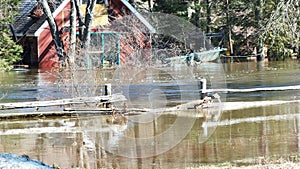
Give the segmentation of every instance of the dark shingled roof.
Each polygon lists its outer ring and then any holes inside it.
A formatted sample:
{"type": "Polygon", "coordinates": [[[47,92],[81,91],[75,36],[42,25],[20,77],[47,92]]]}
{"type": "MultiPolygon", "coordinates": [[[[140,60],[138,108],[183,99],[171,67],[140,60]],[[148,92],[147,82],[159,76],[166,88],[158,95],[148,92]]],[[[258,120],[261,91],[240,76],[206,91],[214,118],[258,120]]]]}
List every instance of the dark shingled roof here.
{"type": "MultiPolygon", "coordinates": [[[[35,0],[21,0],[20,4],[19,5],[19,10],[18,8],[19,15],[15,18],[13,26],[15,30],[17,36],[22,37],[26,35],[29,36],[33,35],[40,27],[44,22],[47,19],[45,18],[47,17],[43,16],[37,20],[30,17],[31,11],[37,6],[38,2],[35,0]]],[[[63,0],[56,0],[54,5],[53,3],[53,7],[55,8],[50,9],[53,11],[60,5],[63,0]]]]}
{"type": "Polygon", "coordinates": [[[30,13],[35,7],[38,4],[37,1],[33,0],[22,0],[19,5],[19,10],[18,8],[19,15],[15,18],[13,26],[14,26],[15,31],[18,37],[19,36],[24,36],[27,31],[29,28],[29,27],[33,25],[35,21],[30,17],[30,13]]]}

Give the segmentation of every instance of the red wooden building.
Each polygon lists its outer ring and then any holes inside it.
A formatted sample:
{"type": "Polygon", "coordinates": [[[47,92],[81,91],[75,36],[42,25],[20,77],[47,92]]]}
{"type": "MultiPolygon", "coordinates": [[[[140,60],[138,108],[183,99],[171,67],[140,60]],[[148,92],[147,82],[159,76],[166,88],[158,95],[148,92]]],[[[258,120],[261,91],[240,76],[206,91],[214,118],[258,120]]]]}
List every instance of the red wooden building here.
{"type": "MultiPolygon", "coordinates": [[[[49,25],[38,4],[37,1],[29,0],[21,0],[19,11],[20,15],[15,20],[13,25],[15,34],[19,43],[24,47],[23,64],[29,65],[30,67],[47,68],[55,67],[59,65],[54,42],[50,30],[49,25]]],[[[116,31],[121,29],[111,26],[109,23],[122,18],[125,15],[134,14],[137,19],[149,29],[149,31],[153,31],[151,25],[125,0],[110,0],[106,1],[99,1],[96,6],[92,28],[93,33],[97,33],[116,31]]],[[[68,51],[69,33],[68,31],[70,15],[70,0],[61,0],[54,4],[49,4],[61,35],[61,37],[65,47],[65,51],[68,51]]],[[[135,32],[134,37],[138,44],[134,44],[127,41],[120,40],[120,50],[119,55],[122,62],[125,62],[128,58],[133,57],[133,46],[139,46],[140,48],[144,48],[150,51],[150,46],[149,41],[145,40],[148,33],[143,33],[143,31],[138,31],[139,27],[135,26],[131,32],[135,32]]],[[[86,9],[84,3],[82,6],[82,10],[86,9]]],[[[150,56],[150,53],[146,54],[150,56]]]]}
{"type": "MultiPolygon", "coordinates": [[[[46,18],[42,13],[41,8],[36,1],[28,0],[21,0],[19,11],[20,15],[15,19],[14,26],[14,30],[17,38],[19,42],[24,48],[23,63],[32,67],[38,67],[43,68],[48,67],[54,67],[58,65],[58,59],[54,42],[52,38],[48,22],[47,23],[46,18]]],[[[70,0],[66,0],[59,3],[50,5],[54,17],[58,26],[58,28],[61,33],[62,40],[66,40],[68,38],[68,34],[63,31],[65,26],[69,23],[70,9],[70,0]]]]}

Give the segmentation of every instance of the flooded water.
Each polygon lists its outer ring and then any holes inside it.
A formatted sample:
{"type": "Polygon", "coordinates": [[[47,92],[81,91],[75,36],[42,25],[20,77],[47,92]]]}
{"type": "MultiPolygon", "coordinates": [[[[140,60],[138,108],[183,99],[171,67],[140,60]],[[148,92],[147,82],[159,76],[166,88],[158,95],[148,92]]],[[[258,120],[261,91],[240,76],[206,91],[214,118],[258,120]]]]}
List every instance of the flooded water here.
{"type": "MultiPolygon", "coordinates": [[[[21,155],[25,154],[34,159],[63,168],[186,168],[207,164],[228,162],[240,163],[261,157],[287,157],[299,154],[300,148],[300,64],[296,62],[272,62],[263,64],[250,63],[204,64],[197,67],[188,68],[176,67],[105,70],[101,71],[81,72],[71,75],[67,72],[60,72],[41,70],[33,70],[25,72],[9,72],[0,74],[0,102],[19,102],[57,99],[84,96],[91,96],[103,94],[102,86],[107,83],[112,83],[113,93],[123,93],[128,99],[126,107],[137,108],[159,108],[170,107],[200,98],[201,86],[198,81],[206,77],[208,92],[219,93],[222,102],[214,109],[180,111],[174,112],[158,112],[139,115],[127,116],[121,119],[118,124],[110,124],[111,115],[85,115],[58,117],[39,117],[24,119],[1,119],[0,124],[0,152],[14,153],[21,155]]],[[[1,113],[25,111],[21,109],[13,110],[0,110],[1,113]]],[[[123,103],[114,105],[122,107],[123,103]]],[[[32,109],[26,111],[37,111],[32,109]]]]}

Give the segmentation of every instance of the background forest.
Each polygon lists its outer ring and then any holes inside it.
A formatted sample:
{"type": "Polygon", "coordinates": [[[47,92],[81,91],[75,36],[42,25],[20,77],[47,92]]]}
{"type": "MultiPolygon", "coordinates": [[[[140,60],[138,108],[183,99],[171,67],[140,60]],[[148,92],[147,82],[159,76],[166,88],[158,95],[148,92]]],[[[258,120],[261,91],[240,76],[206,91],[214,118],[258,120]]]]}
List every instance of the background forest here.
{"type": "Polygon", "coordinates": [[[255,53],[261,53],[262,47],[267,46],[269,51],[268,54],[270,60],[283,60],[292,56],[299,56],[300,26],[300,0],[256,0],[252,1],[242,0],[197,0],[193,1],[163,0],[154,0],[151,9],[153,11],[175,14],[188,20],[205,32],[208,33],[224,32],[226,41],[231,43],[232,46],[231,55],[249,55],[255,53]]]}
{"type": "MultiPolygon", "coordinates": [[[[189,21],[207,33],[224,33],[224,42],[223,47],[230,46],[230,55],[250,55],[262,52],[263,46],[268,47],[268,56],[270,60],[283,60],[293,56],[299,58],[300,30],[300,0],[256,0],[252,1],[240,0],[189,0],[129,0],[129,2],[139,10],[144,10],[152,12],[157,12],[173,14],[183,18],[189,21]]],[[[11,64],[19,60],[22,52],[22,48],[14,42],[10,32],[9,26],[17,14],[17,8],[20,0],[0,0],[0,67],[7,70],[11,64]]],[[[89,0],[89,4],[93,4],[97,0],[89,0]]],[[[78,0],[74,2],[79,2],[78,0]]],[[[38,1],[42,3],[43,1],[38,1]]]]}

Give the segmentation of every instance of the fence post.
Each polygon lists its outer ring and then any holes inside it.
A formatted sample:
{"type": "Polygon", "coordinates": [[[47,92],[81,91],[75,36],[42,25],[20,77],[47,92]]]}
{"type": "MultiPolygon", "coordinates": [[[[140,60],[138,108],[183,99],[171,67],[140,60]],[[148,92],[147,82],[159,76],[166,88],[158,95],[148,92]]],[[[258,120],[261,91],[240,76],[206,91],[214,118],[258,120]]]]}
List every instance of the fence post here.
{"type": "Polygon", "coordinates": [[[111,95],[111,84],[105,84],[105,93],[103,94],[107,95],[111,95]]]}
{"type": "Polygon", "coordinates": [[[207,86],[206,82],[207,84],[207,82],[205,78],[201,79],[200,82],[202,87],[201,92],[201,97],[199,98],[204,99],[206,95],[207,90],[206,92],[207,86]]]}

